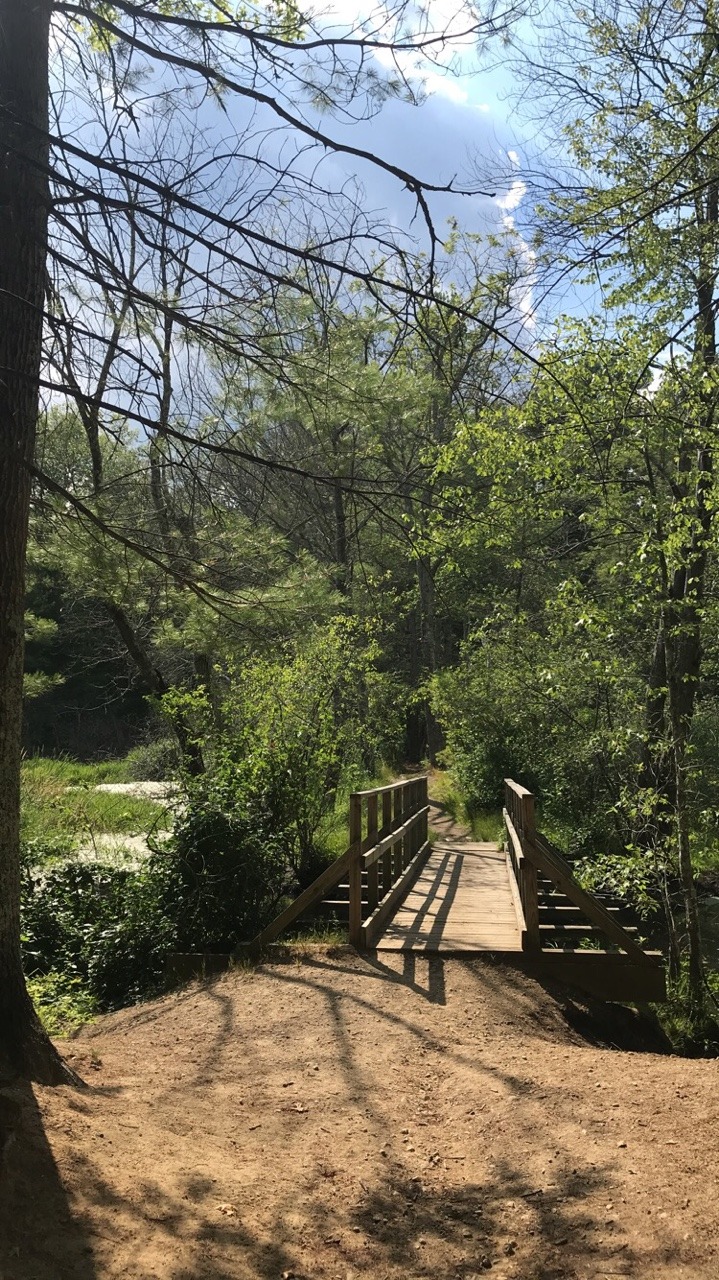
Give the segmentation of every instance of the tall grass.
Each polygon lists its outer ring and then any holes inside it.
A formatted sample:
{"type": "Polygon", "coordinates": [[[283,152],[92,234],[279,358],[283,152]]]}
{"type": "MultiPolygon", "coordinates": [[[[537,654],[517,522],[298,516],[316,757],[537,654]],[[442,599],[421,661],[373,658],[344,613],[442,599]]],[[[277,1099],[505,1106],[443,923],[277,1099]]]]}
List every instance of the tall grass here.
{"type": "Polygon", "coordinates": [[[147,834],[151,829],[165,829],[170,820],[163,806],[149,798],[93,790],[101,782],[122,781],[123,762],[109,762],[98,765],[81,765],[71,761],[35,757],[22,762],[22,790],[21,833],[24,843],[34,847],[39,857],[43,857],[43,849],[53,853],[70,852],[74,844],[91,842],[94,835],[109,833],[130,836],[147,834]]]}
{"type": "Polygon", "coordinates": [[[429,787],[430,798],[443,808],[457,823],[468,828],[473,838],[478,842],[501,843],[503,838],[503,820],[501,810],[475,810],[468,807],[458,788],[451,771],[438,771],[431,771],[429,787]]]}
{"type": "Polygon", "coordinates": [[[83,764],[68,758],[51,758],[39,756],[32,756],[25,759],[22,764],[23,780],[35,780],[48,783],[55,782],[58,786],[67,787],[94,786],[103,783],[124,782],[131,781],[125,760],[112,760],[89,764],[83,764]]]}

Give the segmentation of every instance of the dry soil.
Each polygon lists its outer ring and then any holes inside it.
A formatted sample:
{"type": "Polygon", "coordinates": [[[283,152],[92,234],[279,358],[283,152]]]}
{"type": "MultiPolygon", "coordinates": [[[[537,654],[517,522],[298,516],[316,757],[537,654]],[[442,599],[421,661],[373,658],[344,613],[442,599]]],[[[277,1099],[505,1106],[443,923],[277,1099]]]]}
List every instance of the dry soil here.
{"type": "Polygon", "coordinates": [[[625,1048],[643,1042],[629,1013],[597,1017],[527,978],[487,962],[359,957],[345,949],[318,951],[189,988],[163,1000],[104,1018],[64,1048],[90,1087],[15,1091],[23,1104],[23,1125],[2,1177],[0,1272],[1,1280],[245,1280],[335,1280],[493,1277],[497,1280],[548,1280],[632,1276],[648,1280],[715,1280],[719,1275],[718,1116],[717,1064],[625,1048]]]}

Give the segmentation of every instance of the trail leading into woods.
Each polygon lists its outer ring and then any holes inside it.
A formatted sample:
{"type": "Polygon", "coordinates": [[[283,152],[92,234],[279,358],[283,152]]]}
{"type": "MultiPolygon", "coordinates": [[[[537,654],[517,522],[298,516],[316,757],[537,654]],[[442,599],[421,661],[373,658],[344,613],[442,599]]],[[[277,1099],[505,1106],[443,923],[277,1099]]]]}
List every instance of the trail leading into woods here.
{"type": "MultiPolygon", "coordinates": [[[[487,963],[394,955],[363,958],[343,949],[307,951],[304,959],[226,975],[207,987],[193,986],[158,1002],[107,1017],[67,1046],[73,1063],[92,1087],[84,1092],[39,1089],[25,1099],[24,1137],[10,1154],[2,1201],[0,1272],[4,1280],[146,1280],[300,1280],[406,1280],[491,1276],[498,1280],[563,1280],[636,1275],[643,1280],[714,1280],[719,1270],[717,1064],[596,1046],[574,1024],[581,1011],[565,1008],[533,980],[487,963]]],[[[619,1011],[603,1025],[631,1036],[632,1016],[619,1011]]]]}

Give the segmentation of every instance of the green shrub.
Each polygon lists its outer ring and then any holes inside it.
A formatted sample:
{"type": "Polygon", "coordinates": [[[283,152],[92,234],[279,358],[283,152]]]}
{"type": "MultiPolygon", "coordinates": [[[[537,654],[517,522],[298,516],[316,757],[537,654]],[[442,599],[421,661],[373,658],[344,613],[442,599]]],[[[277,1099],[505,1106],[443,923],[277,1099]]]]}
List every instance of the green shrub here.
{"type": "Polygon", "coordinates": [[[153,781],[157,782],[174,781],[179,777],[181,766],[180,753],[176,742],[170,738],[163,738],[139,746],[130,751],[126,757],[124,763],[127,776],[131,781],[153,781]]]}
{"type": "Polygon", "coordinates": [[[692,1010],[689,989],[688,975],[685,969],[669,987],[667,1002],[656,1008],[658,1018],[675,1051],[685,1057],[719,1057],[719,974],[709,974],[704,1010],[698,1014],[692,1010]]]}
{"type": "Polygon", "coordinates": [[[67,1037],[94,1018],[98,1011],[97,1002],[78,977],[69,977],[54,970],[44,974],[37,974],[27,980],[28,989],[36,1009],[48,1034],[57,1037],[67,1037]]]}
{"type": "Polygon", "coordinates": [[[582,609],[580,584],[566,582],[542,618],[519,614],[501,605],[462,645],[459,665],[436,674],[432,682],[433,709],[446,730],[445,762],[451,767],[470,815],[501,804],[503,778],[509,776],[533,791],[541,800],[543,829],[562,843],[565,831],[571,834],[571,848],[588,853],[596,850],[620,852],[632,830],[619,802],[626,777],[636,778],[643,693],[624,655],[617,650],[609,620],[582,609]]]}
{"type": "Polygon", "coordinates": [[[240,942],[251,938],[274,916],[283,893],[293,886],[290,859],[292,836],[282,824],[282,813],[272,806],[271,797],[250,791],[231,761],[227,760],[212,773],[195,781],[190,789],[187,807],[177,821],[172,838],[164,849],[153,853],[152,866],[163,871],[162,913],[172,921],[177,950],[231,951],[240,942]]]}
{"type": "Polygon", "coordinates": [[[206,790],[200,802],[197,782],[189,781],[190,805],[208,803],[210,813],[215,812],[211,794],[214,778],[228,803],[235,804],[235,816],[251,840],[251,827],[241,813],[254,804],[269,837],[278,837],[299,886],[309,884],[329,861],[320,836],[335,806],[338,792],[362,781],[401,737],[401,701],[391,678],[375,670],[376,650],[358,626],[342,618],[314,636],[296,655],[275,660],[257,659],[247,662],[240,671],[230,673],[219,717],[202,690],[191,692],[173,691],[162,700],[166,715],[191,726],[208,767],[208,779],[199,785],[206,790]]]}
{"type": "Polygon", "coordinates": [[[161,988],[165,956],[175,940],[172,922],[163,914],[161,900],[165,894],[164,869],[158,866],[135,871],[98,864],[69,862],[38,874],[26,873],[23,898],[23,942],[26,970],[33,976],[60,972],[68,979],[79,979],[103,1009],[117,1008],[161,988]]]}
{"type": "MultiPolygon", "coordinates": [[[[314,636],[300,652],[271,661],[252,660],[230,678],[222,707],[211,706],[204,690],[176,691],[163,700],[165,713],[194,735],[208,767],[203,776],[182,779],[186,800],[167,843],[150,842],[151,855],[140,869],[71,861],[58,866],[38,854],[47,832],[74,834],[93,828],[93,819],[105,818],[98,831],[131,831],[140,812],[149,819],[164,812],[152,802],[85,790],[68,792],[55,771],[35,777],[36,788],[26,811],[26,862],[23,919],[26,968],[34,978],[60,973],[80,984],[103,1009],[118,1007],[161,989],[168,950],[228,952],[260,931],[275,915],[284,898],[311,881],[347,842],[345,819],[336,821],[337,794],[363,781],[389,741],[401,737],[399,700],[389,678],[375,670],[376,651],[360,628],[342,618],[314,636]]],[[[141,780],[165,779],[178,763],[174,747],[165,740],[132,752],[122,767],[141,780]]]]}
{"type": "Polygon", "coordinates": [[[21,857],[23,864],[29,868],[37,867],[54,862],[65,861],[74,852],[76,841],[68,835],[54,835],[50,833],[23,841],[21,847],[21,857]]]}

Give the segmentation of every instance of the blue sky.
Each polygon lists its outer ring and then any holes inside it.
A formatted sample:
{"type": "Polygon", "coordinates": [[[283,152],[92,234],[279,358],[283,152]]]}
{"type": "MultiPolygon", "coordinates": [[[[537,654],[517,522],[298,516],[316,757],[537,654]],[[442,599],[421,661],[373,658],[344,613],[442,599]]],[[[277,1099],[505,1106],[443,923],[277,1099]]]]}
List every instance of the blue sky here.
{"type": "MultiPolygon", "coordinates": [[[[457,187],[483,188],[494,195],[430,195],[429,202],[436,229],[441,239],[452,217],[466,230],[482,233],[512,229],[524,195],[522,138],[508,98],[512,78],[507,66],[511,51],[504,51],[500,39],[490,43],[482,62],[478,59],[473,42],[465,39],[448,44],[440,60],[421,59],[415,54],[402,54],[399,67],[415,86],[424,85],[428,95],[419,106],[391,97],[372,118],[353,121],[330,110],[322,114],[310,105],[286,99],[284,103],[337,140],[369,151],[430,183],[454,182],[457,187]]],[[[342,154],[328,154],[315,147],[294,160],[293,167],[299,175],[312,173],[319,160],[321,168],[320,185],[337,188],[350,177],[360,182],[363,209],[417,240],[417,248],[428,249],[429,240],[412,196],[395,177],[371,165],[342,154]]],[[[257,144],[273,162],[292,154],[296,141],[288,131],[276,131],[277,121],[269,107],[253,108],[230,93],[225,100],[226,112],[218,112],[199,86],[197,119],[211,146],[226,143],[229,154],[249,129],[250,149],[257,144]]],[[[372,7],[355,0],[324,0],[325,15],[317,20],[320,31],[344,33],[364,24],[372,7]]],[[[241,218],[242,199],[251,200],[258,178],[238,163],[228,166],[226,178],[227,209],[241,218]]],[[[457,10],[457,0],[430,0],[432,22],[441,29],[457,10]]],[[[147,91],[149,103],[168,82],[168,75],[157,70],[139,90],[139,99],[147,91]]],[[[383,50],[375,55],[381,73],[394,71],[393,56],[383,50]]],[[[262,88],[281,97],[288,87],[265,76],[262,88]]],[[[374,12],[375,29],[383,20],[385,0],[378,0],[374,12]]],[[[531,258],[518,231],[515,240],[531,272],[531,258]]],[[[82,116],[73,100],[73,127],[82,131],[82,116]]],[[[529,287],[521,300],[528,318],[532,307],[529,287]]],[[[141,122],[143,113],[140,107],[135,116],[141,122]]]]}
{"type": "MultiPolygon", "coordinates": [[[[441,66],[408,54],[400,62],[402,70],[417,84],[424,84],[428,97],[418,108],[402,101],[389,101],[373,121],[353,126],[354,139],[428,181],[443,182],[454,179],[457,186],[481,187],[496,192],[496,198],[432,196],[432,206],[439,226],[451,215],[471,230],[495,229],[517,205],[520,194],[521,136],[508,97],[513,82],[507,63],[510,55],[497,38],[480,60],[472,43],[465,40],[449,46],[441,66]],[[478,182],[477,168],[486,172],[492,177],[478,182]]],[[[389,179],[363,172],[361,176],[371,195],[399,221],[405,221],[413,206],[389,179]]],[[[433,0],[429,10],[438,27],[451,20],[458,7],[454,0],[433,0]]],[[[354,17],[356,8],[366,14],[367,6],[356,5],[353,0],[332,0],[331,8],[347,23],[354,17]]],[[[393,70],[391,55],[379,54],[378,61],[389,71],[393,70]]]]}

